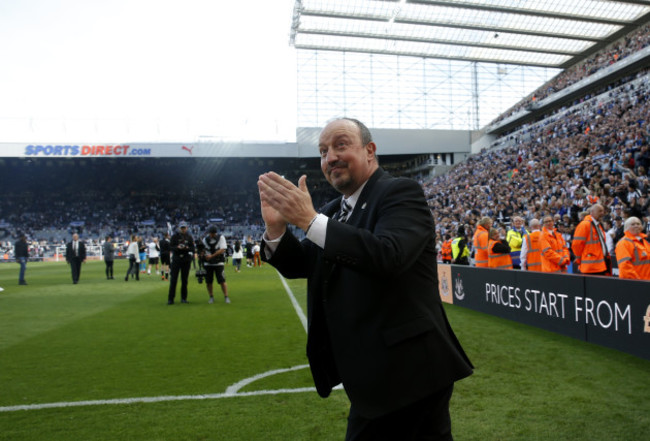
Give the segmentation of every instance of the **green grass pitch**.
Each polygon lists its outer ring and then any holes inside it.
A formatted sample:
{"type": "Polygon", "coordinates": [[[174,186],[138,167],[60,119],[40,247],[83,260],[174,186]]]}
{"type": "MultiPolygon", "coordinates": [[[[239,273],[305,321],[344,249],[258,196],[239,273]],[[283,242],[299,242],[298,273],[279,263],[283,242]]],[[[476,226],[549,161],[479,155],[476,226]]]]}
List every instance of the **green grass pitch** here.
{"type": "MultiPolygon", "coordinates": [[[[18,286],[18,264],[0,263],[0,361],[0,441],[47,440],[197,440],[343,440],[349,403],[343,390],[337,390],[325,401],[314,392],[305,355],[306,332],[277,273],[272,267],[245,268],[237,274],[227,265],[226,275],[232,303],[224,304],[219,287],[215,286],[215,303],[210,306],[204,284],[198,285],[192,271],[189,289],[189,304],[166,305],[168,284],[156,276],[141,275],[141,281],[123,281],[128,263],[117,260],[115,280],[105,280],[103,262],[85,262],[79,285],[72,285],[69,267],[64,263],[29,263],[26,276],[29,286],[18,286]]],[[[450,321],[476,367],[474,376],[457,383],[451,405],[455,439],[483,441],[582,440],[625,441],[646,439],[650,426],[650,362],[626,354],[454,306],[446,306],[450,321]]],[[[287,281],[299,304],[305,309],[305,281],[287,281]]]]}

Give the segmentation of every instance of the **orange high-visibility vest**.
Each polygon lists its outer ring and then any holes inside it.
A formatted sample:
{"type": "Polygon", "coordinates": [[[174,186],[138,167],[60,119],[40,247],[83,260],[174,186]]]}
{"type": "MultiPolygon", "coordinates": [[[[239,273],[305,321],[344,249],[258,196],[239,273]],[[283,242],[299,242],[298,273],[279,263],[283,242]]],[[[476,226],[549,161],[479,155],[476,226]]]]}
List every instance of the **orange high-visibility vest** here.
{"type": "Polygon", "coordinates": [[[488,232],[485,228],[480,225],[478,225],[477,229],[473,237],[473,245],[475,253],[475,267],[489,267],[488,254],[488,232]]]}
{"type": "Polygon", "coordinates": [[[496,253],[492,250],[495,244],[500,242],[495,240],[490,240],[488,246],[488,265],[490,268],[503,269],[513,269],[512,259],[509,252],[507,253],[496,253]]]}
{"type": "Polygon", "coordinates": [[[441,248],[441,252],[442,260],[445,261],[451,261],[452,259],[452,245],[451,247],[452,240],[450,239],[448,240],[443,242],[441,248]]]}
{"type": "Polygon", "coordinates": [[[624,237],[617,243],[615,251],[619,269],[619,277],[625,279],[633,279],[650,280],[650,243],[646,239],[647,235],[643,234],[638,238],[626,231],[624,237]]]}
{"type": "Polygon", "coordinates": [[[526,264],[527,270],[532,271],[542,271],[541,256],[541,250],[540,241],[541,231],[537,230],[532,232],[524,237],[527,245],[526,264]]]}
{"type": "MultiPolygon", "coordinates": [[[[579,264],[579,271],[582,273],[596,273],[606,271],[607,267],[598,233],[590,215],[587,215],[583,221],[576,227],[572,243],[572,249],[579,264]]],[[[602,237],[606,238],[604,228],[599,223],[598,227],[602,233],[602,237]]]]}
{"type": "Polygon", "coordinates": [[[566,272],[566,268],[570,261],[569,251],[564,240],[561,235],[554,230],[549,231],[546,227],[544,227],[540,236],[541,260],[542,265],[541,268],[542,272],[566,272]]]}

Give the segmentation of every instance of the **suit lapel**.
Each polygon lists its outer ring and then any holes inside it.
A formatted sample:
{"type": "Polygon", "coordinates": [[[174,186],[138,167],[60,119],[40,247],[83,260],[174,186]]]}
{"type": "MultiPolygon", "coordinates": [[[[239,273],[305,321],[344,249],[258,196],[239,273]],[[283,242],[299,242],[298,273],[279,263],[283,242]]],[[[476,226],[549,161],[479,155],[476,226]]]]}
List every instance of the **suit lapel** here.
{"type": "Polygon", "coordinates": [[[371,176],[362,191],[355,205],[354,209],[348,219],[346,223],[352,225],[358,225],[358,221],[362,218],[362,214],[366,207],[371,194],[376,182],[386,173],[379,167],[371,176]]]}

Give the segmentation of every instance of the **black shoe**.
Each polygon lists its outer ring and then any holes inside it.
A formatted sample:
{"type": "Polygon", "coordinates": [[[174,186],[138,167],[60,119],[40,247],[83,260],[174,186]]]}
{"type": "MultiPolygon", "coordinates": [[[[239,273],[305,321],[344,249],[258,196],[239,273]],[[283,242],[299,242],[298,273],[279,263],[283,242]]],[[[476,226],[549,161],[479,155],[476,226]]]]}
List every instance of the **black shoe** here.
{"type": "Polygon", "coordinates": [[[125,279],[125,281],[128,281],[128,276],[126,276],[125,279]]]}
{"type": "Polygon", "coordinates": [[[20,280],[19,285],[27,285],[27,282],[25,281],[21,281],[20,280]]]}
{"type": "Polygon", "coordinates": [[[188,300],[184,299],[183,300],[182,298],[181,303],[185,303],[185,304],[189,303],[188,300]]]}
{"type": "Polygon", "coordinates": [[[168,300],[167,305],[173,305],[174,303],[174,301],[172,300],[168,300]]]}

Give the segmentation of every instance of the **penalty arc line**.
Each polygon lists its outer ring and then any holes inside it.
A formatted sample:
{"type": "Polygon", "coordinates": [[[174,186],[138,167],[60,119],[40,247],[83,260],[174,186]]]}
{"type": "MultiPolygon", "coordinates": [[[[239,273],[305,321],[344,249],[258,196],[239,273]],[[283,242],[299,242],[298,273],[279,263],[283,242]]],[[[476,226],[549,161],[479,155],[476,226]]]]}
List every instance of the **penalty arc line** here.
{"type": "Polygon", "coordinates": [[[0,413],[13,412],[23,410],[36,410],[58,408],[76,407],[106,405],[132,404],[141,403],[153,403],[173,401],[217,399],[237,397],[267,395],[271,395],[308,392],[315,391],[314,387],[306,388],[267,390],[236,393],[227,393],[196,395],[162,396],[156,397],[148,397],[117,399],[80,401],[21,405],[0,407],[0,413]]]}

